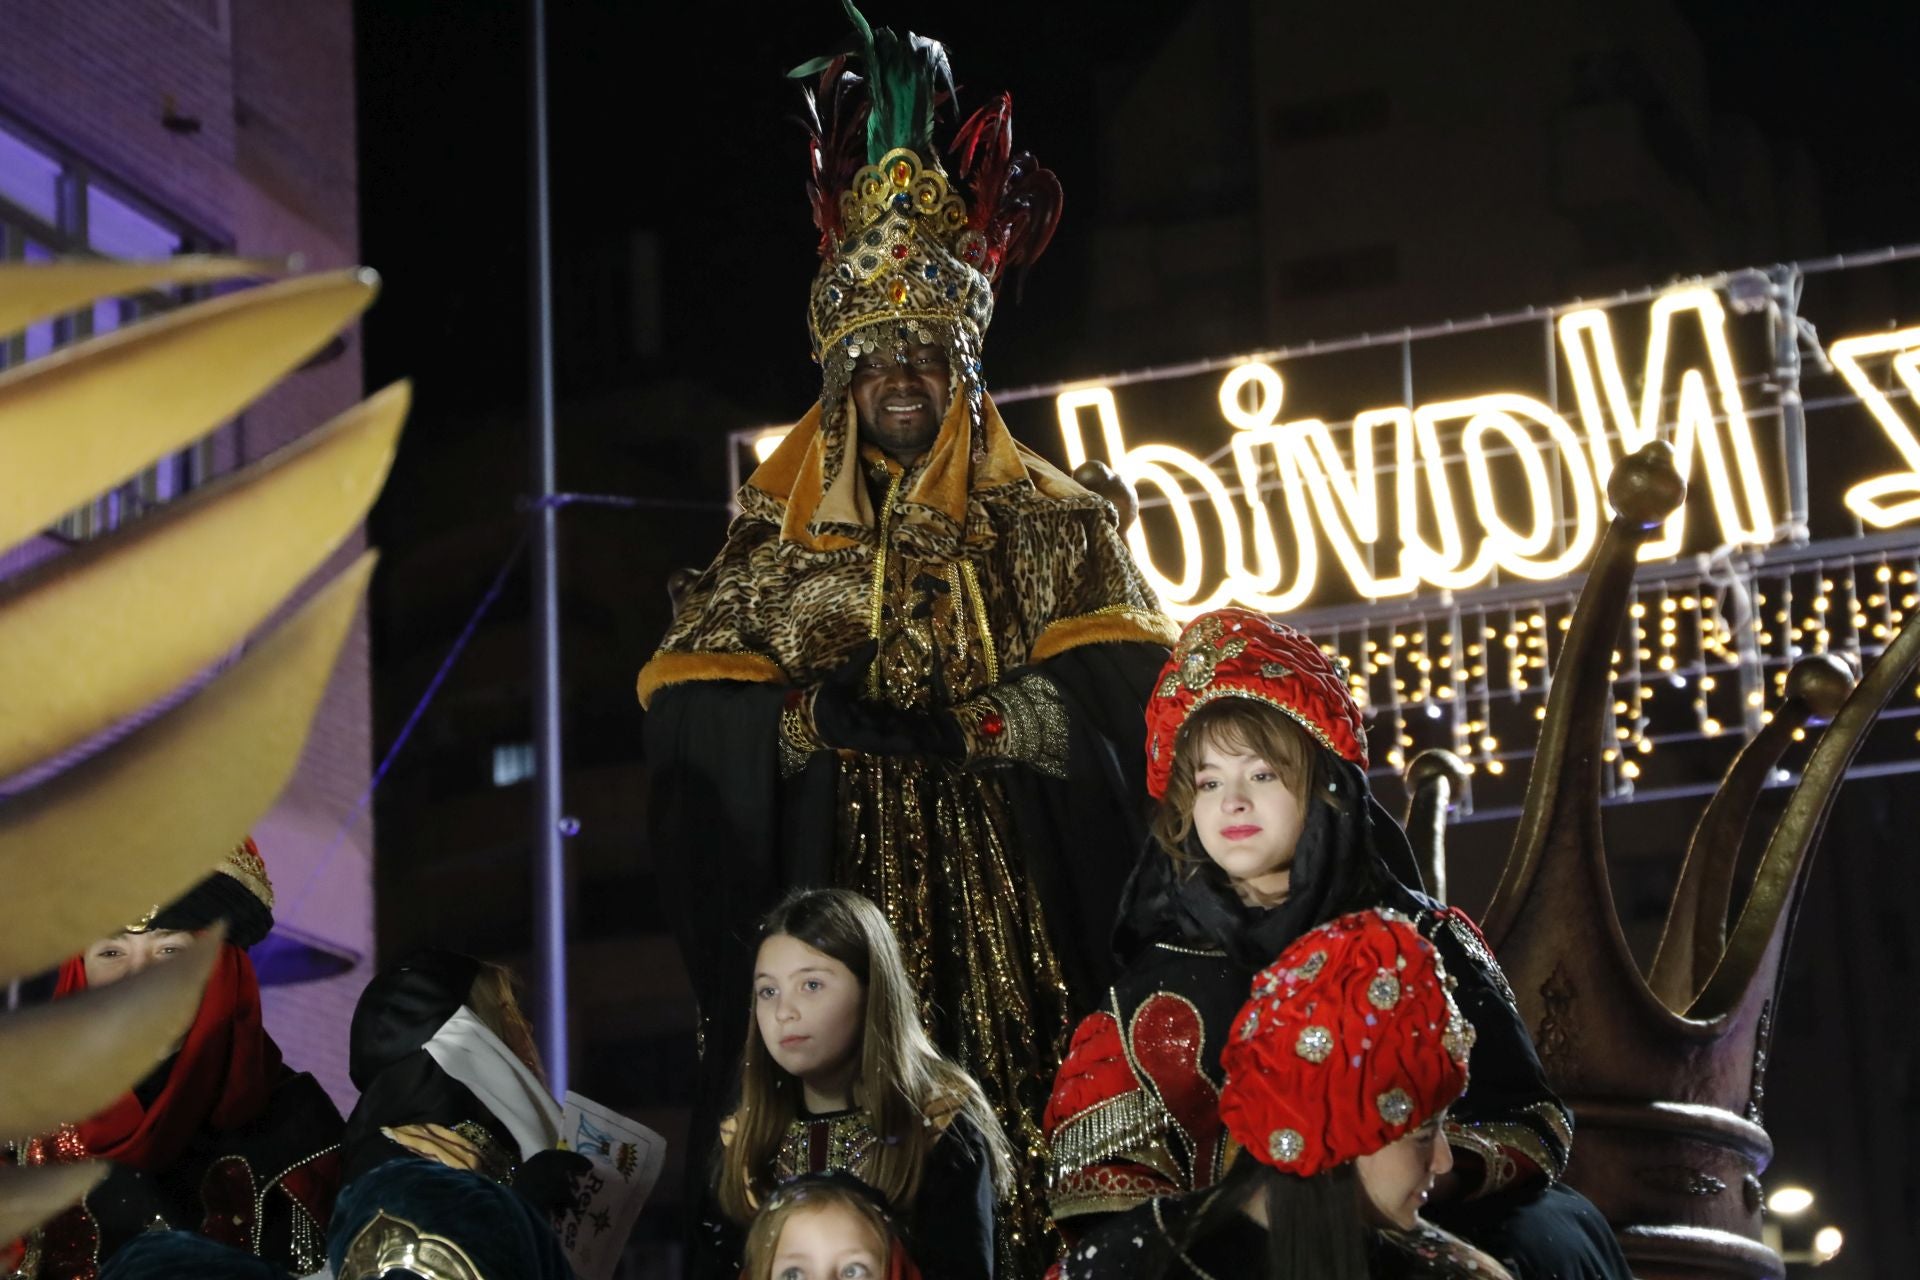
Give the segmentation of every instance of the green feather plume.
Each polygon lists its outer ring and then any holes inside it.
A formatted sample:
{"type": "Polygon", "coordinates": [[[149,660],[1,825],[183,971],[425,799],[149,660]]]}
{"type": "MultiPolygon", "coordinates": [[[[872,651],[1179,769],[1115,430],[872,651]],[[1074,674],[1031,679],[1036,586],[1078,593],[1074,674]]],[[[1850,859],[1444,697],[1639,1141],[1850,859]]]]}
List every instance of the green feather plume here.
{"type": "Polygon", "coordinates": [[[842,6],[854,27],[853,37],[844,51],[811,60],[787,73],[793,79],[816,77],[839,57],[857,57],[864,63],[870,108],[866,123],[868,164],[876,164],[892,148],[910,148],[927,160],[934,159],[932,137],[936,108],[955,94],[948,56],[941,42],[909,32],[902,38],[889,28],[874,29],[850,0],[842,0],[842,6]]]}

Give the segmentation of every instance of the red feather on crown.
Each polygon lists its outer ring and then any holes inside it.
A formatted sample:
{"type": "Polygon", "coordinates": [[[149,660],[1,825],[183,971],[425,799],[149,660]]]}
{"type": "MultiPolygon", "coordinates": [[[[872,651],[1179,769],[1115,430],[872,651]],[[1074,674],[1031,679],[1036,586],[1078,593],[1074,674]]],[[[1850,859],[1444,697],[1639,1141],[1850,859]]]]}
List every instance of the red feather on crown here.
{"type": "Polygon", "coordinates": [[[1010,94],[1004,93],[975,112],[958,130],[951,149],[958,162],[960,176],[971,184],[972,206],[968,224],[985,237],[987,263],[981,269],[997,283],[1011,269],[1022,282],[1026,271],[1046,250],[1059,223],[1063,205],[1063,191],[1055,173],[1042,167],[1029,151],[1014,152],[1010,94]]]}

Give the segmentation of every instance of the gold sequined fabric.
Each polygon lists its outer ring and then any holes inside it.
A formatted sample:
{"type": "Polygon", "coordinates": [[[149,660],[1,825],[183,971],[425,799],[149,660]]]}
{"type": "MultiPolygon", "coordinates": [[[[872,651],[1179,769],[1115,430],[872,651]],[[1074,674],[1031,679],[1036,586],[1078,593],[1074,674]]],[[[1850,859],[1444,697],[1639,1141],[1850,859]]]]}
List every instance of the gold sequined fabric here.
{"type": "Polygon", "coordinates": [[[790,1124],[775,1157],[774,1163],[777,1180],[782,1182],[805,1173],[844,1172],[863,1180],[867,1178],[869,1161],[878,1141],[869,1117],[862,1109],[835,1115],[798,1119],[790,1124]]]}
{"type": "Polygon", "coordinates": [[[841,763],[840,882],[879,902],[898,934],[920,997],[922,1016],[939,1043],[977,1078],[998,1112],[1014,1152],[1016,1189],[1001,1221],[1002,1260],[1011,1276],[1039,1276],[1055,1249],[1044,1200],[1047,1148],[1039,1122],[1069,1028],[1068,994],[1040,901],[1010,843],[1010,823],[997,780],[943,762],[865,757],[841,763]]]}
{"type": "MultiPolygon", "coordinates": [[[[870,457],[855,458],[867,525],[836,520],[820,527],[836,539],[830,549],[815,549],[786,535],[789,507],[803,495],[778,496],[749,483],[737,494],[742,510],[718,556],[684,595],[681,610],[641,677],[642,696],[682,680],[761,679],[805,686],[819,681],[874,635],[873,583],[877,561],[884,560],[886,581],[905,584],[943,613],[938,625],[986,673],[985,639],[1003,676],[1031,663],[1042,647],[1049,658],[1063,648],[1049,633],[1056,625],[1100,616],[1113,624],[1085,638],[1170,643],[1173,632],[1122,541],[1112,506],[1014,445],[995,413],[989,415],[996,458],[1007,455],[992,475],[977,474],[951,514],[922,489],[932,457],[898,478],[870,457]],[[948,616],[957,605],[972,615],[972,625],[958,631],[948,616]]],[[[889,645],[924,645],[928,620],[920,619],[913,636],[881,637],[889,645]]],[[[968,695],[928,690],[924,705],[952,706],[968,695]]],[[[895,601],[894,618],[912,618],[902,602],[895,601]]]]}
{"type": "MultiPolygon", "coordinates": [[[[1037,892],[1026,876],[1000,782],[993,772],[938,760],[862,756],[840,761],[837,882],[862,892],[881,906],[898,935],[926,1022],[939,1044],[979,1080],[1000,1115],[1016,1157],[1016,1192],[1001,1222],[1003,1260],[1010,1275],[1039,1275],[1054,1247],[1043,1198],[1046,1144],[1038,1122],[1071,1025],[1067,990],[1037,892]]],[[[1005,606],[974,577],[912,554],[888,556],[869,601],[879,606],[870,624],[880,637],[875,696],[903,709],[926,710],[957,706],[993,687],[1001,668],[993,622],[1005,606]]],[[[877,489],[886,473],[878,470],[871,479],[877,489]]]]}

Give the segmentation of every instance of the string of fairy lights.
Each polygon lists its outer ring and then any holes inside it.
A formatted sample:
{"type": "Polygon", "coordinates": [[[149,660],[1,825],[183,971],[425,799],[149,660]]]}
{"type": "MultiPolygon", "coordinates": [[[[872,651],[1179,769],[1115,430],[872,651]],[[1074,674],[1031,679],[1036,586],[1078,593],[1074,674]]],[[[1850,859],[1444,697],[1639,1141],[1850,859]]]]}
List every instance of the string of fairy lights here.
{"type": "MultiPolygon", "coordinates": [[[[1732,745],[1759,731],[1785,697],[1790,668],[1805,654],[1837,654],[1857,671],[1868,665],[1920,604],[1920,546],[1836,554],[1830,543],[1706,572],[1667,573],[1636,582],[1609,664],[1610,699],[1603,755],[1603,794],[1630,797],[1669,747],[1724,738],[1732,745]]],[[[1472,779],[1500,779],[1529,759],[1578,598],[1577,582],[1529,599],[1434,607],[1378,620],[1348,614],[1297,620],[1330,655],[1346,659],[1351,690],[1371,718],[1375,774],[1398,776],[1418,749],[1443,746],[1461,758],[1471,773],[1462,809],[1472,812],[1472,779]]],[[[1882,718],[1920,717],[1920,685],[1882,718]]]]}

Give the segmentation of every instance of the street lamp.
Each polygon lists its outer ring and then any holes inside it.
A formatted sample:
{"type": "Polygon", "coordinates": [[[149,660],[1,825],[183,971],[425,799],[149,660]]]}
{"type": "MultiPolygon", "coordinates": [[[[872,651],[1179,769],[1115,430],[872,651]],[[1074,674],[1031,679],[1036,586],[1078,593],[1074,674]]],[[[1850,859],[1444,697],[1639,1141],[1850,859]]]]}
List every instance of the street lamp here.
{"type": "Polygon", "coordinates": [[[1814,1194],[1805,1187],[1790,1185],[1777,1188],[1767,1199],[1767,1209],[1774,1214],[1784,1217],[1793,1217],[1805,1212],[1814,1202],[1814,1194]]]}

